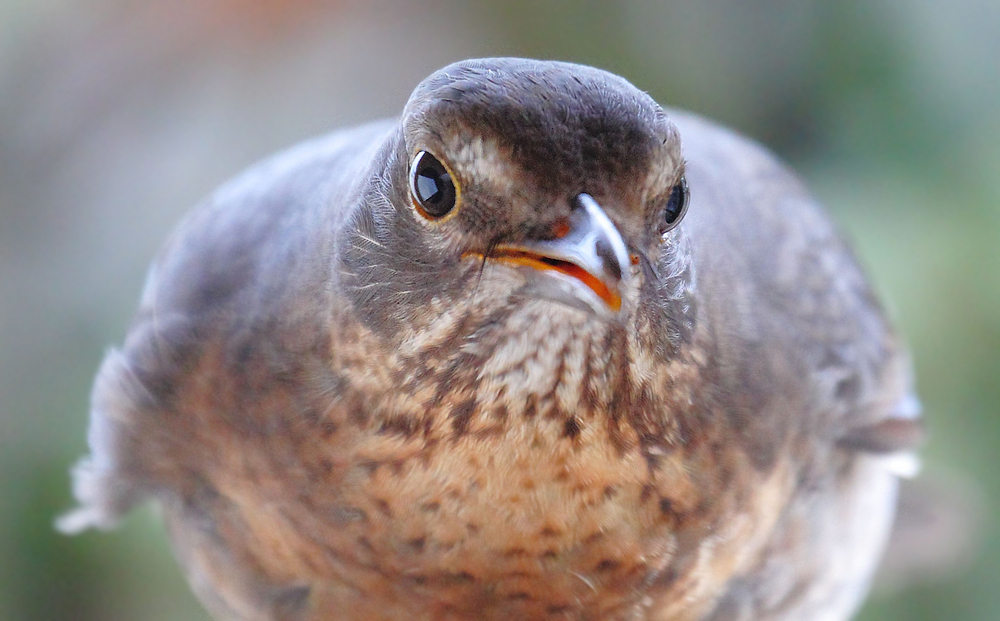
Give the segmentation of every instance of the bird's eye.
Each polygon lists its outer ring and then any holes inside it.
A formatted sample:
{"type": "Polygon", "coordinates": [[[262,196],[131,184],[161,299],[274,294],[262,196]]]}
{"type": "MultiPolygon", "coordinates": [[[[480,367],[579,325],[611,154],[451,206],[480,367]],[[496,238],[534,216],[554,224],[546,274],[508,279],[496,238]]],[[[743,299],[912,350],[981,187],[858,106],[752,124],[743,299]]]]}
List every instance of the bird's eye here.
{"type": "Polygon", "coordinates": [[[689,189],[685,177],[681,177],[679,181],[672,189],[664,211],[664,226],[660,233],[664,233],[675,227],[682,219],[687,209],[689,202],[689,189]]]}
{"type": "Polygon", "coordinates": [[[456,187],[449,172],[439,160],[426,151],[419,151],[413,160],[410,169],[410,190],[419,211],[426,217],[430,219],[442,218],[455,208],[457,197],[456,187]]]}

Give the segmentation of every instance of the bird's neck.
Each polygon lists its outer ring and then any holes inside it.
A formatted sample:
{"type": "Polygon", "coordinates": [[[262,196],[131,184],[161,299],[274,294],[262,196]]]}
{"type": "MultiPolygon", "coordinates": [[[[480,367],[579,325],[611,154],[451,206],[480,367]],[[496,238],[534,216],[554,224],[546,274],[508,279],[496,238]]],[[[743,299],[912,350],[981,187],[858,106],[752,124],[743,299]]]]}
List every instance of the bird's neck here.
{"type": "Polygon", "coordinates": [[[668,341],[683,331],[666,326],[663,307],[657,314],[636,313],[627,321],[600,321],[588,312],[543,300],[490,300],[463,309],[429,308],[429,321],[389,342],[362,328],[362,341],[334,346],[335,355],[366,361],[363,365],[335,365],[351,370],[346,384],[365,396],[364,410],[371,426],[456,440],[466,435],[502,433],[517,425],[557,425],[570,441],[593,425],[607,428],[619,451],[657,452],[676,440],[675,403],[690,403],[690,395],[679,393],[692,387],[685,377],[695,372],[682,345],[668,341]]]}

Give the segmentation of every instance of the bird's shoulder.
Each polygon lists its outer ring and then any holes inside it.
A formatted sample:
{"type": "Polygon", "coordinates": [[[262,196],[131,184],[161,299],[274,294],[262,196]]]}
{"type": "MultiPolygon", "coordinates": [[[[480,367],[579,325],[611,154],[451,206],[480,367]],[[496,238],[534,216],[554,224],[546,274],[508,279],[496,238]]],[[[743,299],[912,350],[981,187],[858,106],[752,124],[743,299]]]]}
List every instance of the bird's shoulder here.
{"type": "Polygon", "coordinates": [[[670,114],[680,129],[693,201],[685,225],[693,251],[702,336],[709,342],[718,364],[731,371],[722,381],[732,383],[723,390],[746,397],[754,394],[801,393],[808,404],[807,425],[847,448],[869,452],[891,452],[913,448],[923,436],[918,404],[913,391],[909,356],[850,247],[826,213],[792,171],[767,149],[735,132],[694,115],[675,111],[670,114]]]}
{"type": "Polygon", "coordinates": [[[358,187],[379,146],[394,125],[394,121],[387,120],[339,131],[304,142],[263,160],[224,184],[188,214],[168,240],[149,272],[140,307],[140,321],[145,310],[155,308],[161,311],[169,308],[193,314],[220,309],[237,302],[240,294],[264,293],[252,283],[288,282],[278,274],[292,275],[293,263],[309,255],[317,244],[327,243],[356,195],[358,187]]]}
{"type": "MultiPolygon", "coordinates": [[[[327,326],[321,324],[332,296],[326,283],[331,267],[323,261],[323,246],[330,243],[350,203],[353,189],[395,123],[383,121],[337,132],[299,144],[251,167],[221,187],[188,214],[167,241],[149,271],[139,308],[122,346],[108,352],[94,383],[88,441],[91,454],[75,468],[75,493],[82,506],[60,523],[65,530],[110,526],[135,503],[159,489],[172,489],[191,496],[198,477],[188,476],[227,451],[220,438],[264,437],[273,430],[266,414],[268,407],[308,415],[313,403],[301,400],[294,386],[321,373],[327,326]]],[[[320,425],[320,412],[311,416],[320,425]]]]}

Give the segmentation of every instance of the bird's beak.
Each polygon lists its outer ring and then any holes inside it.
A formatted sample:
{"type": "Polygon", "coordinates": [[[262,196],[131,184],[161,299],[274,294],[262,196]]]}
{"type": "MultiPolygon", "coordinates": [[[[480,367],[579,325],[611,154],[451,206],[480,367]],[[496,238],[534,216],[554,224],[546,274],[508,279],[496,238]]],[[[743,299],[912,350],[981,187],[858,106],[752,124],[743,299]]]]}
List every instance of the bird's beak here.
{"type": "Polygon", "coordinates": [[[630,259],[627,248],[620,233],[595,200],[588,194],[582,193],[574,198],[574,209],[570,215],[568,232],[555,239],[498,245],[490,254],[488,259],[545,270],[552,270],[576,279],[594,292],[612,312],[617,312],[622,306],[622,284],[631,277],[630,259]]]}

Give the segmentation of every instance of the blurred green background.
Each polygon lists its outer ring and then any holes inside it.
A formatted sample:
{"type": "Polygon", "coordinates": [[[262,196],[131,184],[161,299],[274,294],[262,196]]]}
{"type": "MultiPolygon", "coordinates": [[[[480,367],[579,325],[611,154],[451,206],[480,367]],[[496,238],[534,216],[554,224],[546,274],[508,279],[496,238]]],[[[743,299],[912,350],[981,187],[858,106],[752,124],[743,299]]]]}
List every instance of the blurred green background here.
{"type": "Polygon", "coordinates": [[[273,150],[336,127],[398,112],[414,85],[435,68],[466,56],[515,55],[573,60],[621,73],[665,105],[685,107],[727,123],[769,145],[801,172],[849,235],[910,343],[932,438],[924,453],[926,477],[963,508],[894,553],[895,576],[885,577],[861,614],[862,620],[1000,620],[1000,533],[992,518],[1000,508],[1000,249],[1000,4],[994,0],[912,1],[823,1],[547,2],[433,1],[317,2],[310,0],[88,0],[0,0],[0,620],[206,620],[170,556],[162,526],[150,508],[133,514],[118,532],[66,538],[52,531],[53,517],[70,506],[67,467],[84,452],[89,384],[106,347],[121,340],[140,291],[147,263],[180,215],[221,181],[273,150]]]}

